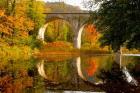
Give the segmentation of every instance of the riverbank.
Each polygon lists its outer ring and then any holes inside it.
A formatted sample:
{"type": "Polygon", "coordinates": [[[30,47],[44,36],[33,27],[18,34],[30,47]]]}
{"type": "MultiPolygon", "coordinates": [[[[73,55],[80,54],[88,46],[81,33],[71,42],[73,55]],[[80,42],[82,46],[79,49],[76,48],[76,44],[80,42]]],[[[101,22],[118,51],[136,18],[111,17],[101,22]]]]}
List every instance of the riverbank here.
{"type": "Polygon", "coordinates": [[[17,46],[19,45],[10,46],[4,45],[0,47],[0,58],[2,58],[6,57],[10,59],[11,58],[19,59],[20,58],[26,58],[27,59],[31,57],[33,52],[37,51],[32,49],[28,46],[23,45],[25,46],[17,46]]]}
{"type": "MultiPolygon", "coordinates": [[[[54,59],[58,59],[53,57],[56,57],[57,55],[59,60],[59,54],[61,57],[64,57],[60,59],[65,59],[73,57],[84,56],[96,55],[101,54],[103,55],[114,54],[113,52],[106,49],[99,48],[97,49],[87,49],[83,48],[79,49],[76,49],[72,47],[57,47],[53,46],[49,47],[44,47],[39,51],[36,53],[33,54],[38,58],[47,58],[45,59],[51,58],[51,60],[54,59]]],[[[140,51],[135,49],[131,50],[129,50],[125,48],[122,49],[123,54],[139,54],[140,52],[140,51]]]]}
{"type": "MultiPolygon", "coordinates": [[[[58,58],[54,58],[53,56],[60,55],[64,57],[64,59],[68,59],[72,57],[84,56],[89,55],[106,54],[110,54],[114,53],[110,51],[105,49],[84,49],[86,48],[76,49],[71,46],[73,45],[67,44],[68,45],[59,44],[59,47],[56,43],[55,47],[54,45],[46,46],[41,46],[43,47],[39,49],[35,48],[33,50],[30,46],[24,45],[18,45],[10,46],[4,45],[0,46],[0,58],[8,57],[10,60],[10,58],[14,58],[18,59],[23,57],[28,59],[29,58],[32,56],[39,58],[51,58],[51,60],[54,59],[59,59],[59,58],[59,56],[57,56],[58,58]]],[[[134,50],[136,49],[131,50],[131,51],[125,48],[122,48],[123,54],[139,54],[140,52],[139,50],[134,50]]],[[[61,59],[63,59],[62,57],[61,59]]]]}
{"type": "Polygon", "coordinates": [[[87,48],[83,48],[79,49],[74,48],[72,43],[60,41],[56,41],[56,42],[47,43],[43,45],[38,54],[39,55],[43,55],[41,56],[48,55],[71,55],[76,56],[84,54],[107,54],[111,53],[108,49],[100,48],[89,48],[91,49],[87,48]]]}
{"type": "Polygon", "coordinates": [[[96,49],[97,50],[89,49],[82,49],[68,48],[64,49],[62,48],[58,48],[50,47],[52,48],[42,49],[37,53],[34,53],[34,55],[40,57],[44,57],[56,55],[67,56],[77,57],[78,56],[87,55],[102,54],[111,54],[111,52],[109,51],[104,50],[100,50],[96,49]]]}

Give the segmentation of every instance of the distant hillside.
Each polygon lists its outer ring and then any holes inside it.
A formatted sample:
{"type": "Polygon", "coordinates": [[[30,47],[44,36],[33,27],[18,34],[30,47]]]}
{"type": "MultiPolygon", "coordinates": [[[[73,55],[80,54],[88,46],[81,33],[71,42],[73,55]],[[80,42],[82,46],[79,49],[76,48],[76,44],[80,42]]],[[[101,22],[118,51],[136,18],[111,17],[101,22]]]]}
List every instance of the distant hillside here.
{"type": "Polygon", "coordinates": [[[88,11],[84,11],[79,8],[79,7],[66,4],[62,2],[56,2],[54,3],[50,2],[52,3],[48,2],[46,4],[46,12],[56,12],[54,13],[65,12],[63,13],[67,12],[71,13],[76,12],[80,12],[81,13],[86,12],[88,11]]]}

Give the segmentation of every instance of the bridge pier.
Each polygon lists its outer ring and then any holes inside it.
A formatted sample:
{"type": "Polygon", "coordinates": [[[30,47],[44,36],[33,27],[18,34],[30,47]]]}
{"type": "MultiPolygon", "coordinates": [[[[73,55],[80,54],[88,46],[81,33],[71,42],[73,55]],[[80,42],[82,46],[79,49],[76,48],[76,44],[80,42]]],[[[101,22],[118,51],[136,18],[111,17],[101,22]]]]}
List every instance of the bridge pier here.
{"type": "Polygon", "coordinates": [[[74,35],[75,33],[74,38],[74,47],[78,49],[82,48],[81,47],[81,43],[82,33],[84,29],[85,25],[84,25],[76,31],[73,32],[75,32],[74,35]]]}

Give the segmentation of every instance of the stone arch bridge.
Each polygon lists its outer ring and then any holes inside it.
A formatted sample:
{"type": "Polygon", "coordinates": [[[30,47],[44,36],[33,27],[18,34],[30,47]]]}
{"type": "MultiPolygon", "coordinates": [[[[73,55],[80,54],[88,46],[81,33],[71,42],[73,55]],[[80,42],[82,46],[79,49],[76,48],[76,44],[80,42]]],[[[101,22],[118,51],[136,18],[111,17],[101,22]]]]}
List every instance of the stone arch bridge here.
{"type": "Polygon", "coordinates": [[[46,19],[46,23],[39,29],[38,35],[38,39],[42,40],[43,42],[44,40],[44,34],[48,25],[48,23],[56,20],[59,19],[67,21],[70,25],[71,28],[74,33],[74,40],[73,38],[74,47],[80,49],[81,47],[81,38],[82,32],[84,28],[88,23],[89,17],[90,17],[90,13],[88,12],[83,12],[79,13],[43,13],[47,15],[46,19]]]}

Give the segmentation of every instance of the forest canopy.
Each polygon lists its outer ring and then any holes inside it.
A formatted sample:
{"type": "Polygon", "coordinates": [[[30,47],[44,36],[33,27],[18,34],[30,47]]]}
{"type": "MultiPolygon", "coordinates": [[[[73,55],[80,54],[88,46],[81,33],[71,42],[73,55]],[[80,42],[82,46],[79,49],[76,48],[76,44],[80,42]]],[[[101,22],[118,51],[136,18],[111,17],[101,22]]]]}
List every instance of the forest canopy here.
{"type": "Polygon", "coordinates": [[[111,46],[114,51],[115,51],[119,50],[121,46],[125,46],[130,49],[133,48],[135,48],[140,49],[140,0],[102,0],[102,3],[100,9],[92,13],[92,18],[94,22],[95,23],[98,30],[99,31],[103,33],[103,35],[100,40],[102,44],[102,46],[108,45],[111,46]]]}

